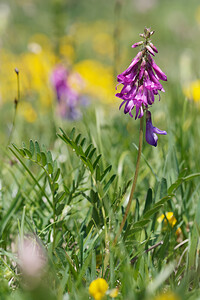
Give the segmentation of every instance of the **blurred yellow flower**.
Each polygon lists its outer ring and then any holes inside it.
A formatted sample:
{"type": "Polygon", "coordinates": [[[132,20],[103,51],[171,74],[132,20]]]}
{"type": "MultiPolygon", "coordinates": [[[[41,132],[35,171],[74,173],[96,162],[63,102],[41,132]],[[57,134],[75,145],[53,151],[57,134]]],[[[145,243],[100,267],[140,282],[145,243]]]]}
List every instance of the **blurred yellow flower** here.
{"type": "Polygon", "coordinates": [[[36,112],[33,108],[31,104],[26,102],[22,102],[24,103],[20,103],[19,108],[19,114],[23,116],[27,122],[31,123],[35,122],[37,118],[37,114],[36,112]]]}
{"type": "Polygon", "coordinates": [[[85,87],[83,91],[83,92],[99,99],[103,102],[110,103],[116,101],[114,97],[114,88],[113,71],[111,67],[106,66],[95,60],[83,60],[76,64],[74,68],[77,72],[81,75],[85,82],[85,87]]]}
{"type": "Polygon", "coordinates": [[[196,10],[195,17],[196,20],[199,25],[200,25],[200,6],[198,6],[196,10]]]}
{"type": "Polygon", "coordinates": [[[89,292],[92,297],[96,300],[101,300],[105,295],[108,289],[108,285],[105,279],[101,278],[99,278],[97,279],[92,281],[89,287],[89,292]]]}
{"type": "Polygon", "coordinates": [[[76,24],[73,34],[76,41],[76,45],[79,47],[88,48],[88,45],[91,46],[95,53],[101,56],[104,58],[112,60],[113,58],[113,48],[114,42],[113,38],[112,25],[110,22],[103,20],[98,20],[98,21],[90,23],[85,23],[81,22],[76,24]]]}
{"type": "Polygon", "coordinates": [[[181,300],[179,296],[176,294],[172,292],[165,292],[167,293],[163,293],[155,297],[154,300],[181,300]]]}
{"type": "Polygon", "coordinates": [[[114,298],[118,296],[118,291],[119,293],[118,288],[115,288],[109,291],[109,296],[113,298],[114,298]]]}
{"type": "MultiPolygon", "coordinates": [[[[167,212],[165,215],[163,214],[156,220],[160,223],[162,223],[164,219],[164,228],[165,230],[167,227],[168,222],[172,228],[174,227],[177,222],[177,220],[173,214],[173,212],[167,212]]],[[[178,236],[179,234],[180,236],[181,230],[179,227],[176,231],[176,235],[178,236]]]]}
{"type": "Polygon", "coordinates": [[[192,82],[186,87],[183,90],[184,93],[187,98],[196,101],[194,102],[199,102],[200,104],[200,79],[196,80],[192,82]]]}

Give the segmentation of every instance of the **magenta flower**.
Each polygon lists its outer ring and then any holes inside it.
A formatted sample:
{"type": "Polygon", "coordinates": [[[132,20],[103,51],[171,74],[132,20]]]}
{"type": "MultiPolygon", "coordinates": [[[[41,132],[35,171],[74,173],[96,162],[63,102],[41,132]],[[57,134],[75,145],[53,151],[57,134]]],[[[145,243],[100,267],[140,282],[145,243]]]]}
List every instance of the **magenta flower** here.
{"type": "Polygon", "coordinates": [[[150,111],[147,111],[146,114],[146,139],[147,143],[149,143],[151,145],[156,147],[157,145],[158,138],[157,134],[164,135],[168,134],[167,133],[166,131],[163,131],[157,128],[152,125],[151,116],[151,115],[150,111]]]}
{"type": "Polygon", "coordinates": [[[160,80],[167,81],[167,77],[163,71],[159,68],[152,57],[158,52],[157,48],[151,43],[150,37],[154,32],[149,29],[145,28],[144,34],[139,35],[145,39],[145,41],[136,43],[132,45],[132,48],[135,48],[139,46],[142,46],[141,50],[132,61],[128,68],[123,72],[117,76],[118,83],[123,85],[121,91],[115,95],[121,99],[122,99],[119,109],[124,105],[124,112],[125,114],[129,113],[130,116],[133,117],[132,111],[135,107],[135,119],[143,117],[145,109],[147,112],[147,123],[148,128],[147,133],[147,142],[152,145],[156,146],[157,144],[156,133],[161,134],[166,134],[166,132],[156,132],[155,130],[160,131],[155,127],[148,125],[150,124],[148,112],[149,107],[154,103],[156,95],[160,98],[159,91],[165,92],[160,80]],[[150,128],[154,138],[154,143],[150,137],[150,128]],[[152,130],[154,127],[154,133],[152,130]]]}
{"type": "Polygon", "coordinates": [[[54,70],[51,76],[51,82],[56,92],[58,103],[58,110],[61,117],[70,119],[74,120],[80,118],[81,114],[78,108],[79,101],[80,99],[79,95],[73,88],[69,86],[68,81],[68,73],[64,66],[60,65],[54,69],[54,70]]]}

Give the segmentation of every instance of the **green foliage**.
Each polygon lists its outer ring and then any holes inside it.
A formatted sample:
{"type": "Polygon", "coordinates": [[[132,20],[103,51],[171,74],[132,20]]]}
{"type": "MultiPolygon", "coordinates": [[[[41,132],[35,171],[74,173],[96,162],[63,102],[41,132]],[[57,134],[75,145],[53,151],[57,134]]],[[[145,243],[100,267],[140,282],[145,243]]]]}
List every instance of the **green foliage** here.
{"type": "MultiPolygon", "coordinates": [[[[59,290],[58,299],[62,299],[62,295],[68,291],[76,294],[80,288],[85,298],[89,296],[87,290],[83,289],[83,284],[87,286],[95,277],[105,274],[113,288],[118,280],[123,284],[121,292],[126,299],[131,299],[125,283],[131,277],[135,279],[131,283],[134,289],[147,296],[153,294],[164,284],[167,279],[174,281],[178,286],[180,278],[184,276],[189,279],[192,275],[191,270],[198,267],[196,255],[198,244],[199,227],[198,222],[198,212],[196,218],[196,224],[189,239],[188,265],[181,264],[181,245],[176,247],[176,229],[183,224],[174,212],[177,222],[173,228],[169,222],[166,229],[162,231],[157,219],[161,212],[174,211],[174,202],[182,193],[188,183],[198,177],[199,173],[185,176],[185,170],[179,172],[178,178],[170,184],[164,177],[160,179],[157,174],[154,188],[148,188],[144,202],[136,198],[134,208],[134,217],[130,213],[116,247],[112,246],[114,238],[117,232],[124,213],[124,200],[129,192],[131,180],[127,181],[123,186],[119,186],[117,175],[112,173],[112,166],[106,162],[104,155],[98,153],[98,149],[88,138],[84,137],[73,128],[69,136],[62,130],[58,136],[63,143],[62,151],[70,150],[67,165],[59,162],[59,156],[55,157],[54,151],[47,151],[45,146],[41,146],[39,142],[30,140],[28,148],[24,143],[21,148],[13,144],[9,149],[20,164],[12,165],[17,170],[10,172],[18,185],[18,192],[1,218],[1,252],[7,259],[1,262],[5,273],[8,265],[16,260],[9,248],[9,240],[6,236],[10,230],[11,221],[17,213],[18,221],[11,230],[16,233],[22,238],[30,233],[39,236],[43,243],[50,259],[51,276],[46,274],[46,282],[36,289],[39,296],[46,289],[45,285],[53,276],[56,283],[51,292],[59,290]],[[174,258],[174,250],[180,258],[176,273],[172,272],[175,265],[174,258]],[[69,175],[69,163],[70,161],[73,176],[69,175]],[[154,281],[150,284],[150,274],[153,274],[154,281]],[[145,268],[145,264],[151,264],[150,270],[145,268]],[[168,266],[166,258],[174,263],[168,266]],[[109,253],[108,262],[106,253],[109,253]],[[124,266],[129,269],[124,270],[124,266]]],[[[9,276],[13,276],[14,285],[18,284],[20,279],[13,269],[9,276]]],[[[181,234],[185,238],[186,250],[188,245],[187,233],[183,230],[181,234]]],[[[24,299],[29,299],[27,294],[24,299]]],[[[185,287],[181,287],[182,293],[185,287]]],[[[82,298],[81,293],[77,297],[82,298]]],[[[50,298],[54,296],[50,294],[50,298]]]]}

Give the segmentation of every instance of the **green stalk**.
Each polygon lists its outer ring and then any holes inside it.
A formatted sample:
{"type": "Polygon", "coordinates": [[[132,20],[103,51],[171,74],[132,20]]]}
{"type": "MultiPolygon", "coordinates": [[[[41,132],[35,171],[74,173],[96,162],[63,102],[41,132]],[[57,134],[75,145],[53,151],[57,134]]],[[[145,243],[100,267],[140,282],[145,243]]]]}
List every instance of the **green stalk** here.
{"type": "Polygon", "coordinates": [[[127,205],[125,213],[121,224],[118,232],[115,237],[113,245],[115,246],[120,235],[122,231],[126,221],[128,214],[129,213],[132,202],[133,196],[135,189],[137,181],[139,171],[139,167],[142,150],[143,134],[143,118],[144,117],[140,118],[140,125],[139,140],[138,155],[137,157],[136,168],[135,172],[132,186],[131,191],[129,198],[128,205],[127,205]]]}
{"type": "Polygon", "coordinates": [[[16,120],[18,106],[20,99],[20,87],[19,74],[19,70],[17,69],[15,69],[15,72],[17,76],[17,98],[15,98],[14,102],[15,108],[13,120],[12,125],[11,131],[9,137],[7,146],[8,145],[9,145],[14,131],[16,120]]]}

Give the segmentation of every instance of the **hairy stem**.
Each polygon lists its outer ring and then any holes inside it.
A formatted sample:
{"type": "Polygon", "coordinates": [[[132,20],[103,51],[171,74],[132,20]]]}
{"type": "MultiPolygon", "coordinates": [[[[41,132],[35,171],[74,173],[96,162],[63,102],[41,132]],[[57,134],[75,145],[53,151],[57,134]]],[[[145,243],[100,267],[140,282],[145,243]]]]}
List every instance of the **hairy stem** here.
{"type": "Polygon", "coordinates": [[[129,198],[128,205],[127,205],[125,213],[121,224],[118,232],[115,237],[114,241],[114,245],[116,245],[118,238],[120,235],[122,231],[126,221],[128,214],[129,213],[132,202],[133,196],[135,189],[137,181],[139,171],[139,167],[142,150],[143,134],[143,118],[144,117],[140,118],[140,125],[139,142],[138,155],[137,157],[136,168],[135,172],[132,186],[131,191],[129,198]]]}

